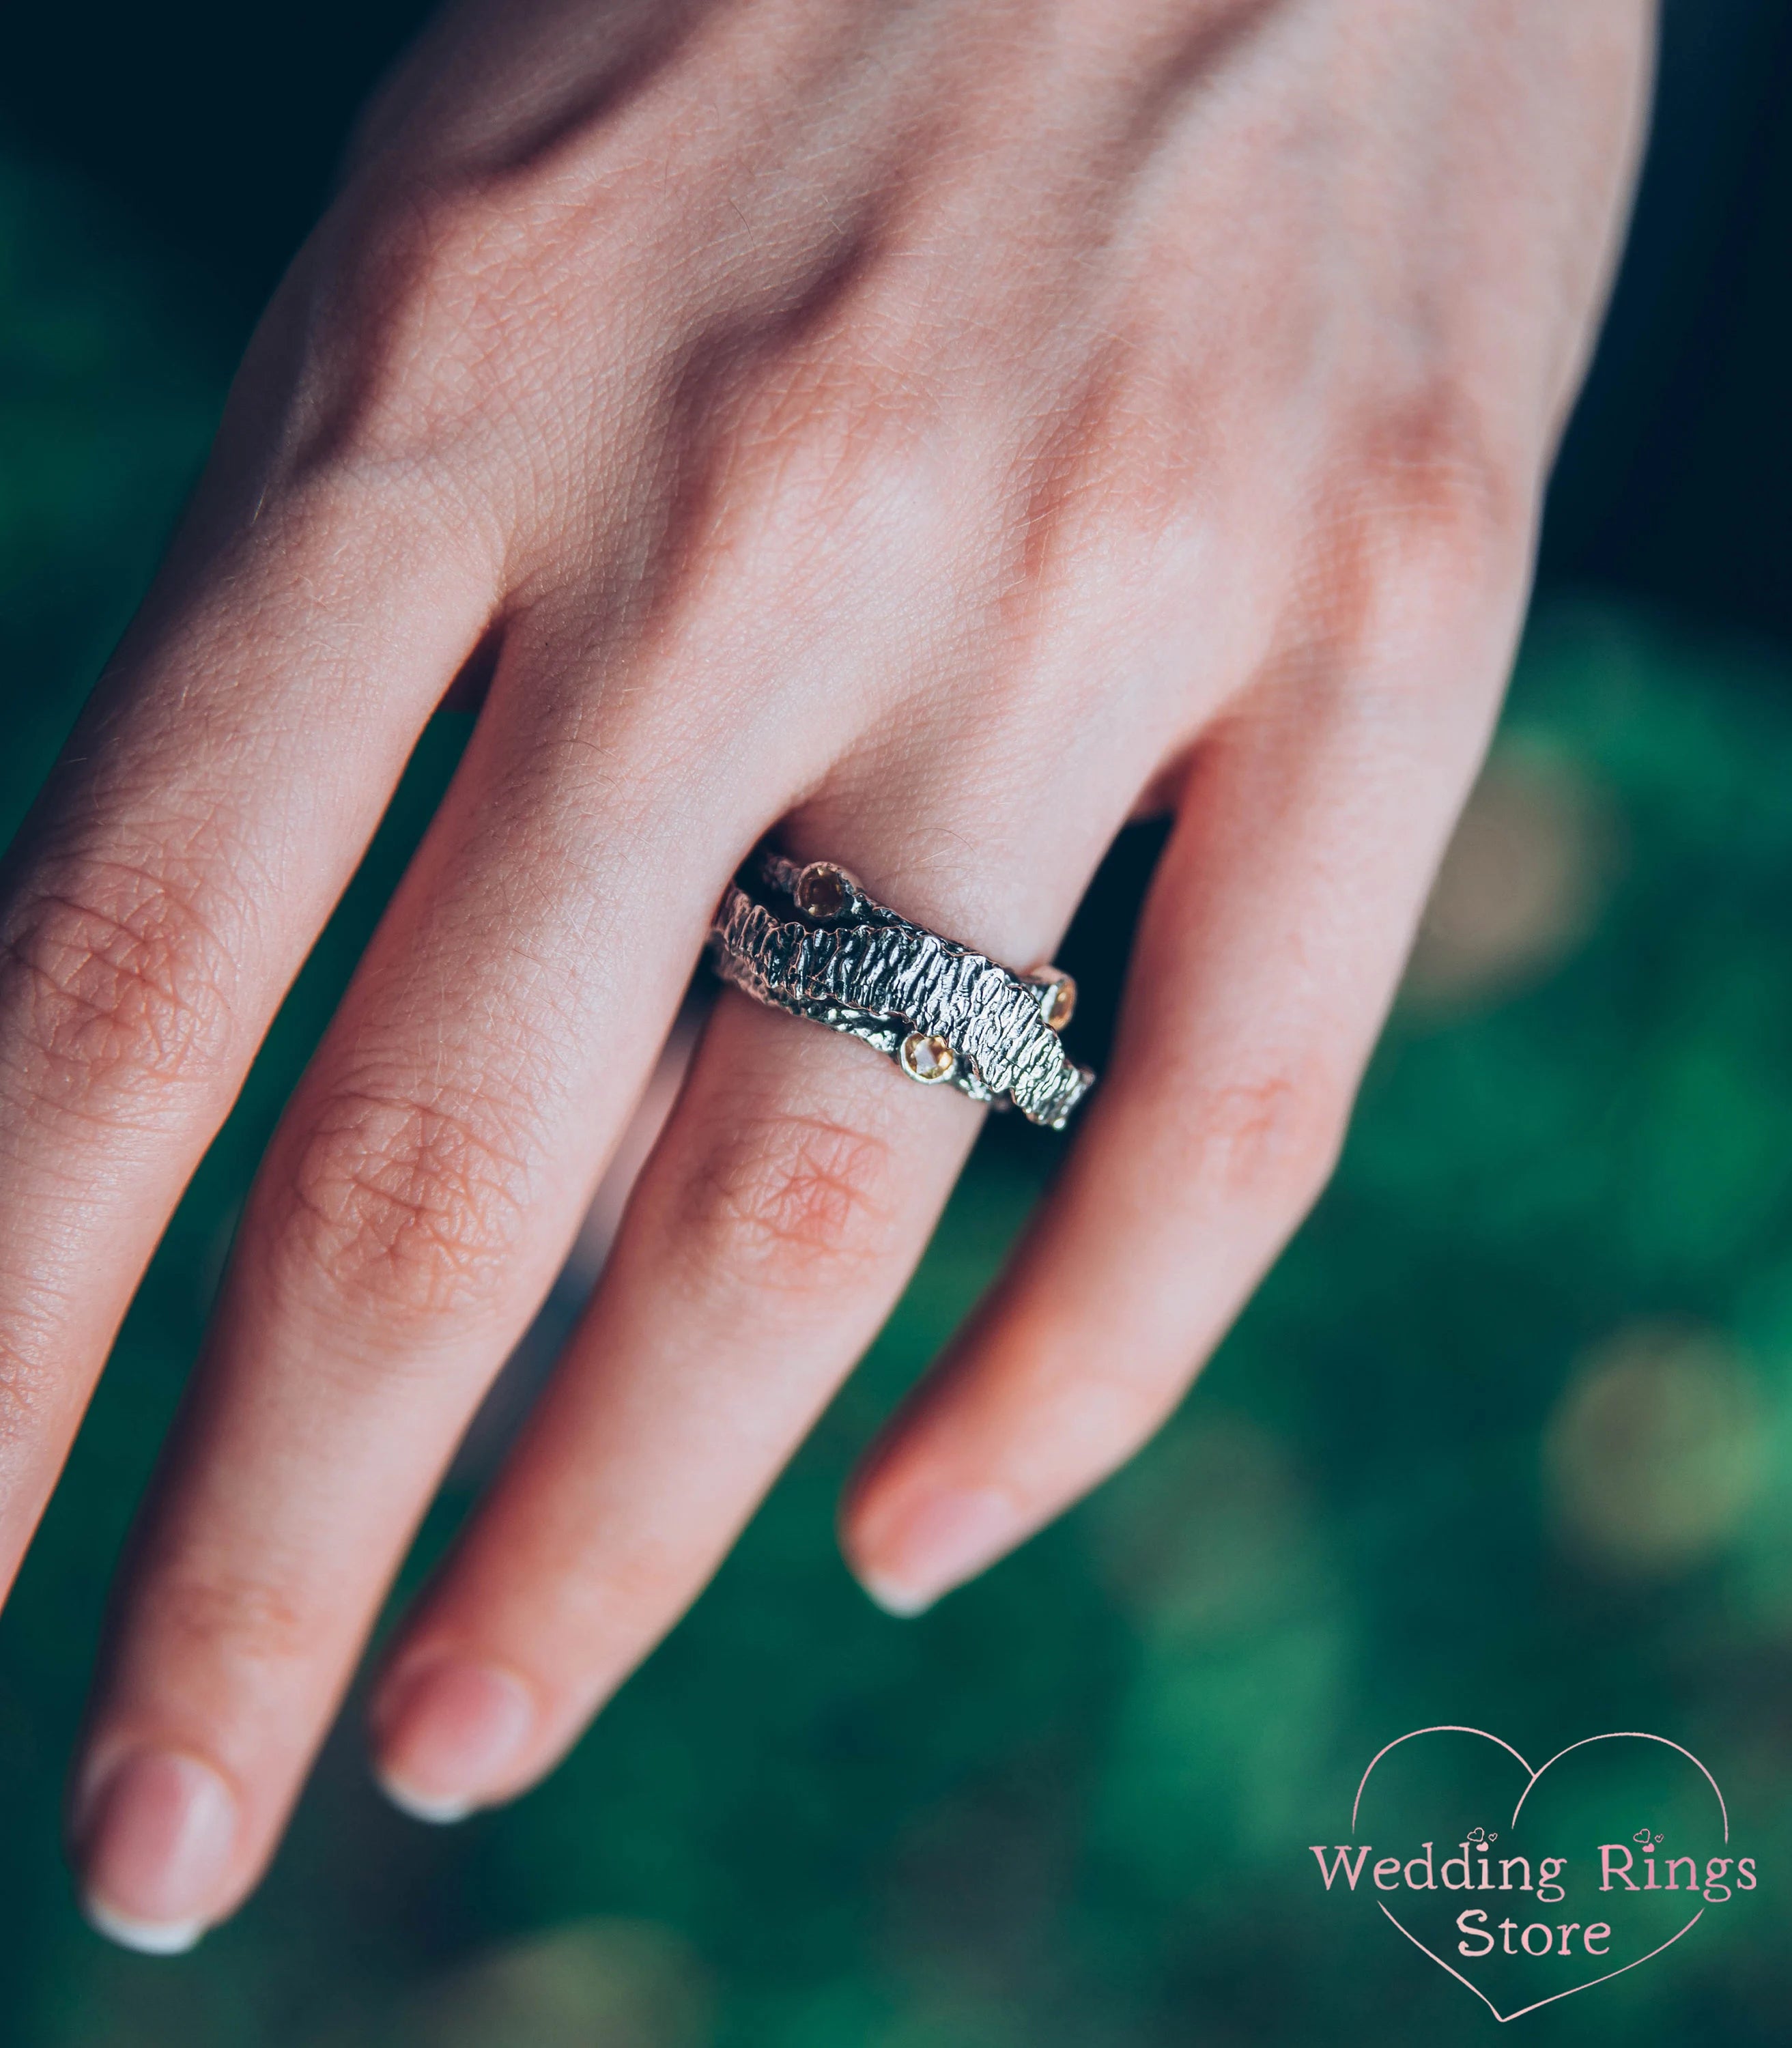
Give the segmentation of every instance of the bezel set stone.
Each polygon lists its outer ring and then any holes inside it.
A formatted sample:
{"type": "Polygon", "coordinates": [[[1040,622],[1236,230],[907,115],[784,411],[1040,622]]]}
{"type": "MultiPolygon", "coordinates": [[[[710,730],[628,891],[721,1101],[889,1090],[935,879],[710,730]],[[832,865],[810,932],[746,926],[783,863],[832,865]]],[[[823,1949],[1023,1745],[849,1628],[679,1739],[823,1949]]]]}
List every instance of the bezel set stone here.
{"type": "Polygon", "coordinates": [[[903,1039],[898,1053],[899,1064],[911,1079],[929,1086],[950,1080],[957,1065],[956,1053],[946,1039],[940,1035],[912,1032],[903,1039]]]}
{"type": "Polygon", "coordinates": [[[805,916],[823,921],[831,921],[848,914],[863,897],[855,878],[847,869],[828,861],[815,861],[801,868],[790,888],[793,902],[805,916]]]}
{"type": "Polygon", "coordinates": [[[1022,978],[1040,990],[1040,1013],[1047,1026],[1056,1033],[1061,1033],[1072,1021],[1077,1000],[1077,987],[1075,978],[1053,965],[1046,964],[1028,971],[1022,978]]]}

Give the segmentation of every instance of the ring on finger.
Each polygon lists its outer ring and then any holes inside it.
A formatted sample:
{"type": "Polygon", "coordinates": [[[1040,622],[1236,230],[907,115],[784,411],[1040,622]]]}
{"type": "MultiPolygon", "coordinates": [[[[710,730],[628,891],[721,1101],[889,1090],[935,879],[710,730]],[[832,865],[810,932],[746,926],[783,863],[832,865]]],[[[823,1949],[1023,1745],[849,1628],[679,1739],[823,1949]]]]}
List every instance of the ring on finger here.
{"type": "Polygon", "coordinates": [[[912,1080],[926,1084],[950,1084],[976,1101],[1019,1110],[1030,1121],[1060,1131],[1096,1079],[1067,1057],[1058,1038],[1075,1006],[1075,981],[1049,965],[1018,974],[877,902],[846,869],[827,860],[801,864],[762,846],[731,882],[712,921],[709,948],[718,974],[755,999],[860,1038],[894,1059],[912,1080]]]}

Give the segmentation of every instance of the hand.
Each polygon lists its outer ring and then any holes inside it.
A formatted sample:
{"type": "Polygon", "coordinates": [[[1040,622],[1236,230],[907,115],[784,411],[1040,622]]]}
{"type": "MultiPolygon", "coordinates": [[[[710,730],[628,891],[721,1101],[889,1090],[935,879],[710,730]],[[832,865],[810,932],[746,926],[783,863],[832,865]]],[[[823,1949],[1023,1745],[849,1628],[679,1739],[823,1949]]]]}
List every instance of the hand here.
{"type": "MultiPolygon", "coordinates": [[[[139,1945],[178,1946],[239,1902],[264,1862],[415,1523],[472,1408],[547,1289],[665,1036],[726,878],[762,834],[848,864],[881,899],[1017,967],[1046,959],[1115,828],[1153,808],[1177,820],[1142,920],[1118,1045],[1054,1190],[991,1296],[875,1450],[844,1511],[845,1547],[875,1596],[910,1612],[991,1561],[1127,1456],[1168,1410],[1325,1179],[1432,871],[1493,719],[1523,598],[1542,476],[1584,356],[1635,142],[1648,33],[1642,0],[1135,0],[1129,6],[864,0],[475,0],[428,35],[370,115],[332,205],[253,343],[198,501],[9,867],[0,946],[3,1567],[17,1565],[137,1277],[432,710],[459,673],[491,673],[466,759],[263,1163],[195,1385],[134,1555],[73,1792],[72,1836],[95,1917],[139,1945]]],[[[504,1474],[389,1657],[372,1707],[378,1767],[401,1802],[444,1818],[537,1778],[691,1599],[900,1290],[973,1138],[977,1112],[866,1049],[726,994],[638,1184],[597,1297],[504,1474]]]]}

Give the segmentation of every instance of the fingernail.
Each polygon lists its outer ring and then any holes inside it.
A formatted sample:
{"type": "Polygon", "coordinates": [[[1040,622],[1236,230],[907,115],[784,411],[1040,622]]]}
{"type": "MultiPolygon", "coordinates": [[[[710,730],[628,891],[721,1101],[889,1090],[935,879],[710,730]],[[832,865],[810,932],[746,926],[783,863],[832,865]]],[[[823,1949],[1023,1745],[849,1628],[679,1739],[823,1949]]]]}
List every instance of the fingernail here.
{"type": "Polygon", "coordinates": [[[877,1528],[877,1563],[858,1562],[856,1568],[861,1583],[871,1598],[888,1612],[905,1618],[920,1614],[952,1588],[972,1577],[1011,1546],[1018,1533],[1018,1520],[1011,1499],[993,1488],[969,1488],[925,1495],[897,1517],[877,1528]]]}
{"type": "Polygon", "coordinates": [[[235,1798],[218,1773],[196,1757],[171,1751],[142,1751],[127,1756],[97,1788],[80,1846],[83,1910],[96,1930],[127,1947],[147,1953],[173,1954],[191,1948],[205,1930],[238,1829],[235,1798]]]}
{"type": "Polygon", "coordinates": [[[387,1797],[407,1814],[423,1821],[441,1824],[460,1820],[501,1784],[533,1730],[537,1712],[530,1692],[515,1676],[491,1666],[450,1658],[432,1665],[400,1685],[392,1705],[374,1713],[382,1728],[377,1775],[387,1797]]]}

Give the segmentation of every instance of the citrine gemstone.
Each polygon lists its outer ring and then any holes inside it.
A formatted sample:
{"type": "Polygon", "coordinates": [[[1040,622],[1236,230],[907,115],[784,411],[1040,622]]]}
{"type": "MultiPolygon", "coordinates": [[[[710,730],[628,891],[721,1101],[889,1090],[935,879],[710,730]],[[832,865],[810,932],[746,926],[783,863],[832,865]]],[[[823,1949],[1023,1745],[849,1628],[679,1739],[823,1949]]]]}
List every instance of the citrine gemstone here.
{"type": "Polygon", "coordinates": [[[1053,1032],[1061,1032],[1069,1025],[1074,1013],[1078,994],[1075,979],[1055,967],[1048,965],[1031,970],[1025,978],[1040,989],[1040,1011],[1044,1022],[1053,1032]]]}
{"type": "Polygon", "coordinates": [[[949,1043],[940,1036],[914,1033],[904,1038],[900,1051],[901,1065],[912,1078],[925,1084],[934,1084],[948,1080],[956,1068],[956,1055],[949,1043]]]}
{"type": "Polygon", "coordinates": [[[853,879],[846,870],[831,862],[813,862],[803,868],[796,879],[792,895],[799,910],[809,917],[824,920],[841,915],[851,906],[855,885],[853,879]]]}

